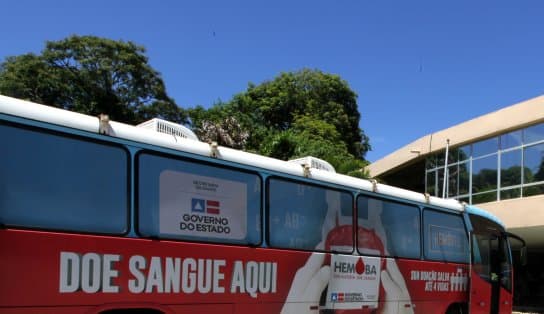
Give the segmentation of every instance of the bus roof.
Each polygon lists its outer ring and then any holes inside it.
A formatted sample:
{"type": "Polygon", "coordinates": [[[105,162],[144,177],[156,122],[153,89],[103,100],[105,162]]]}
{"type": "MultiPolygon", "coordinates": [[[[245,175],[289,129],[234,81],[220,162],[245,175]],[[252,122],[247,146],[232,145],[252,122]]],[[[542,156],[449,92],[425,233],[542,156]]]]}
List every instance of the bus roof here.
{"type": "Polygon", "coordinates": [[[445,208],[461,212],[468,208],[470,213],[486,217],[503,225],[498,218],[485,211],[473,206],[465,206],[456,200],[439,198],[383,184],[370,180],[361,179],[318,169],[312,168],[309,174],[301,165],[242,151],[166,134],[160,133],[146,129],[113,121],[108,121],[106,126],[99,118],[9,97],[0,95],[0,112],[10,115],[53,124],[95,133],[104,133],[113,137],[162,147],[205,156],[211,156],[223,160],[302,177],[310,177],[314,179],[330,183],[354,188],[362,190],[445,208]]]}
{"type": "Polygon", "coordinates": [[[475,206],[471,205],[467,205],[465,208],[466,212],[470,214],[481,216],[493,221],[505,228],[505,226],[503,222],[496,216],[489,212],[475,206]]]}

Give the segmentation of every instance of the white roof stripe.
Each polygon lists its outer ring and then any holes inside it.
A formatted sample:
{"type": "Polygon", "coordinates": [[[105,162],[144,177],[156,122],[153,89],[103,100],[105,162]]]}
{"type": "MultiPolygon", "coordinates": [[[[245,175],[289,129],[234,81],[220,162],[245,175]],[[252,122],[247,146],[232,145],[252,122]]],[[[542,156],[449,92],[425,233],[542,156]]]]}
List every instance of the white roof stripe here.
{"type": "MultiPolygon", "coordinates": [[[[0,112],[11,115],[73,128],[86,131],[98,133],[99,129],[99,118],[51,107],[0,95],[0,112]]],[[[110,128],[108,134],[114,137],[149,144],[204,156],[211,156],[210,144],[182,138],[143,129],[122,123],[111,121],[109,124],[110,128]]],[[[224,160],[302,177],[304,176],[303,169],[300,165],[272,158],[224,147],[218,147],[218,158],[224,160]]],[[[311,169],[311,175],[313,179],[367,191],[373,191],[373,185],[370,181],[316,169],[311,169]]],[[[425,195],[408,190],[377,183],[375,192],[386,195],[421,203],[426,203],[425,195]]],[[[430,197],[429,204],[454,210],[463,211],[464,206],[455,200],[430,197]]]]}

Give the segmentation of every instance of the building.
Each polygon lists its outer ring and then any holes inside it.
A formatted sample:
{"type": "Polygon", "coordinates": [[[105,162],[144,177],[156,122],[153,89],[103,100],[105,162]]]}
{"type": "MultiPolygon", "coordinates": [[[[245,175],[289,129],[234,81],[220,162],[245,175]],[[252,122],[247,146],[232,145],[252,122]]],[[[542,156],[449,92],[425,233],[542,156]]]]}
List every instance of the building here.
{"type": "Polygon", "coordinates": [[[544,96],[540,96],[476,118],[423,137],[403,147],[370,165],[368,169],[372,176],[388,184],[440,197],[454,198],[487,210],[499,217],[505,224],[508,231],[519,235],[526,240],[529,253],[529,264],[523,268],[518,268],[516,280],[519,287],[517,294],[519,304],[544,308],[544,269],[541,265],[544,260],[544,96]],[[449,156],[446,162],[446,149],[449,156]],[[444,177],[448,178],[444,186],[444,177]]]}

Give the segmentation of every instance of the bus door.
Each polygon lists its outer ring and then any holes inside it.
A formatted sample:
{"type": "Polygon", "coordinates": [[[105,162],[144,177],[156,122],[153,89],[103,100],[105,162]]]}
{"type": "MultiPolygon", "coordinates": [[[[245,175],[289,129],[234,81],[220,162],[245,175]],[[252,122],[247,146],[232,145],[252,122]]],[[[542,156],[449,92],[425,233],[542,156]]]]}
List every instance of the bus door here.
{"type": "Polygon", "coordinates": [[[471,221],[473,228],[473,232],[471,237],[472,245],[472,259],[470,289],[470,314],[500,314],[512,312],[512,264],[509,246],[506,235],[498,225],[482,217],[472,216],[471,221]]]}

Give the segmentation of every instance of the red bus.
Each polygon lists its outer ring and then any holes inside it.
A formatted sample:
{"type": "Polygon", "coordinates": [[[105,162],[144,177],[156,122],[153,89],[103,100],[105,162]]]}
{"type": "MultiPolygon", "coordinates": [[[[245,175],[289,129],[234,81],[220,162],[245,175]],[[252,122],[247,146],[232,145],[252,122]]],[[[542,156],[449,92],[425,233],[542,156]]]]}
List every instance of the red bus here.
{"type": "Polygon", "coordinates": [[[3,147],[0,157],[0,313],[284,313],[512,313],[512,256],[504,226],[495,216],[474,207],[335,173],[327,164],[311,158],[287,162],[200,142],[186,129],[159,120],[137,127],[27,102],[0,95],[0,135],[3,147]]]}

